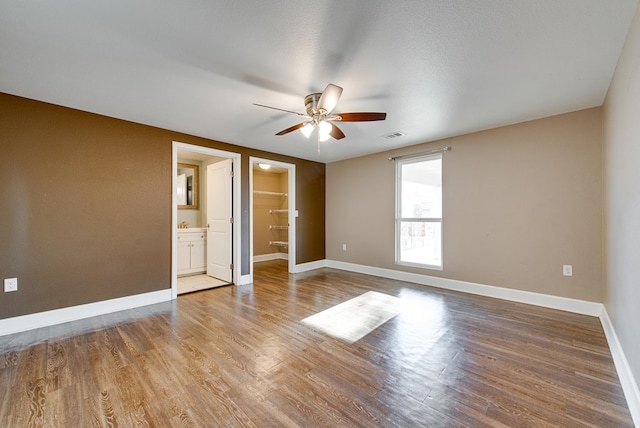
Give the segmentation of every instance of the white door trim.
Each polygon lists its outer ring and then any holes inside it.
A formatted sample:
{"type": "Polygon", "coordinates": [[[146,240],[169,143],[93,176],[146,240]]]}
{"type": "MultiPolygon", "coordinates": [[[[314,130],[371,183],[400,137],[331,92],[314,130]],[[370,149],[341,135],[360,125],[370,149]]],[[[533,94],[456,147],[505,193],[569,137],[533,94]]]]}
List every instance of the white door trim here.
{"type": "Polygon", "coordinates": [[[211,148],[173,141],[172,148],[172,210],[171,233],[172,242],[171,265],[171,293],[172,299],[177,298],[177,174],[178,150],[184,150],[203,154],[211,156],[228,158],[232,160],[234,173],[233,182],[233,213],[234,219],[232,235],[233,243],[233,261],[234,265],[233,276],[233,281],[236,285],[241,283],[241,215],[241,156],[239,153],[229,152],[211,148]]]}
{"type": "Polygon", "coordinates": [[[296,193],[295,184],[295,164],[286,163],[263,158],[253,157],[249,157],[249,215],[250,231],[249,266],[251,282],[253,282],[253,265],[254,263],[253,250],[253,170],[254,164],[263,163],[287,169],[288,171],[288,222],[289,226],[288,233],[288,273],[295,273],[296,265],[296,219],[297,215],[295,197],[296,193]]]}

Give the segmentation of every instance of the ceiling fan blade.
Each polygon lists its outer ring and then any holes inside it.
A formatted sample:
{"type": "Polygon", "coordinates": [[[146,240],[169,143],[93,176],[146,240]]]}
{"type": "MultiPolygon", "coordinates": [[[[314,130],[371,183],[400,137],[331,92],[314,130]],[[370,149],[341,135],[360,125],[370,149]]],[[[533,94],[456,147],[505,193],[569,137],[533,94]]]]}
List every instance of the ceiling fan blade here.
{"type": "Polygon", "coordinates": [[[339,140],[345,137],[345,135],[337,126],[330,122],[328,122],[331,126],[331,130],[329,133],[334,139],[339,140]]]}
{"type": "Polygon", "coordinates": [[[281,131],[276,134],[275,135],[279,136],[287,134],[301,128],[306,125],[306,122],[302,122],[304,123],[300,123],[281,131]]]}
{"type": "Polygon", "coordinates": [[[342,113],[334,115],[337,116],[334,120],[338,120],[344,122],[354,122],[375,121],[386,120],[386,113],[378,112],[354,112],[352,113],[342,113]]]}
{"type": "Polygon", "coordinates": [[[343,90],[343,88],[332,84],[328,84],[319,99],[317,106],[318,110],[322,110],[326,113],[323,114],[328,114],[334,109],[337,104],[343,90]]]}
{"type": "Polygon", "coordinates": [[[299,116],[305,117],[309,117],[308,115],[301,113],[293,111],[291,111],[275,107],[265,105],[254,103],[253,104],[253,105],[266,108],[272,109],[289,113],[295,114],[299,116]]]}

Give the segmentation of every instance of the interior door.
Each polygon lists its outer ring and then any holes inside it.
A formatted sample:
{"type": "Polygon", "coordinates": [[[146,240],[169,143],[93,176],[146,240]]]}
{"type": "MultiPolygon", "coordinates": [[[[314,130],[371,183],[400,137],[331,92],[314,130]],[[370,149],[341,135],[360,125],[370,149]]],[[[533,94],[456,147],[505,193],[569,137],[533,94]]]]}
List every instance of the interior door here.
{"type": "Polygon", "coordinates": [[[207,275],[232,283],[232,219],[233,215],[232,206],[232,187],[233,183],[232,170],[232,159],[228,159],[214,164],[207,165],[206,216],[207,214],[207,275]]]}

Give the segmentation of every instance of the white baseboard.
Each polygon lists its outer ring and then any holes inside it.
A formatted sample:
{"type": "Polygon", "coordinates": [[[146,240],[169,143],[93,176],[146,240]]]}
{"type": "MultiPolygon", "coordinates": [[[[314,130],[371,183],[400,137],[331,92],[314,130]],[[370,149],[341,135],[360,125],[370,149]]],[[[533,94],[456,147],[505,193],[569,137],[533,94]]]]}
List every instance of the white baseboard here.
{"type": "Polygon", "coordinates": [[[271,254],[255,255],[254,254],[253,261],[256,262],[260,262],[274,260],[288,260],[288,253],[269,253],[271,254]]]}
{"type": "Polygon", "coordinates": [[[640,390],[631,370],[630,366],[619,341],[613,325],[605,308],[600,316],[600,320],[613,358],[617,373],[621,383],[628,406],[634,422],[635,426],[640,427],[640,390]]]}
{"type": "Polygon", "coordinates": [[[239,279],[239,283],[235,285],[245,285],[250,284],[253,282],[252,277],[252,275],[248,274],[250,275],[240,275],[239,279]]]}
{"type": "Polygon", "coordinates": [[[9,318],[0,320],[0,336],[22,332],[42,327],[50,326],[63,323],[134,308],[172,300],[171,289],[157,291],[146,293],[64,308],[9,318]]]}
{"type": "Polygon", "coordinates": [[[294,268],[294,273],[300,273],[320,268],[327,267],[327,261],[325,260],[319,260],[317,261],[310,262],[299,264],[297,264],[294,268]]]}
{"type": "Polygon", "coordinates": [[[368,266],[337,261],[327,260],[326,266],[332,268],[367,274],[376,276],[457,291],[539,306],[599,317],[604,309],[603,304],[593,302],[536,293],[450,279],[368,266]]]}

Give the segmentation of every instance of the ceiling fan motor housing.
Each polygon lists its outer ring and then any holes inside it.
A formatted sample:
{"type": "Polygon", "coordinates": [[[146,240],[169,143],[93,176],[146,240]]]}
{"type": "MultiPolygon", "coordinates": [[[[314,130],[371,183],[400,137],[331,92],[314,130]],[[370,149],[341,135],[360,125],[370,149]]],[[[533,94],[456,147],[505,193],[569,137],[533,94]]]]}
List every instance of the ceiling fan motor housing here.
{"type": "Polygon", "coordinates": [[[318,102],[322,94],[323,93],[313,93],[308,95],[304,98],[304,102],[306,109],[308,115],[312,117],[315,115],[322,114],[317,108],[318,102]]]}

